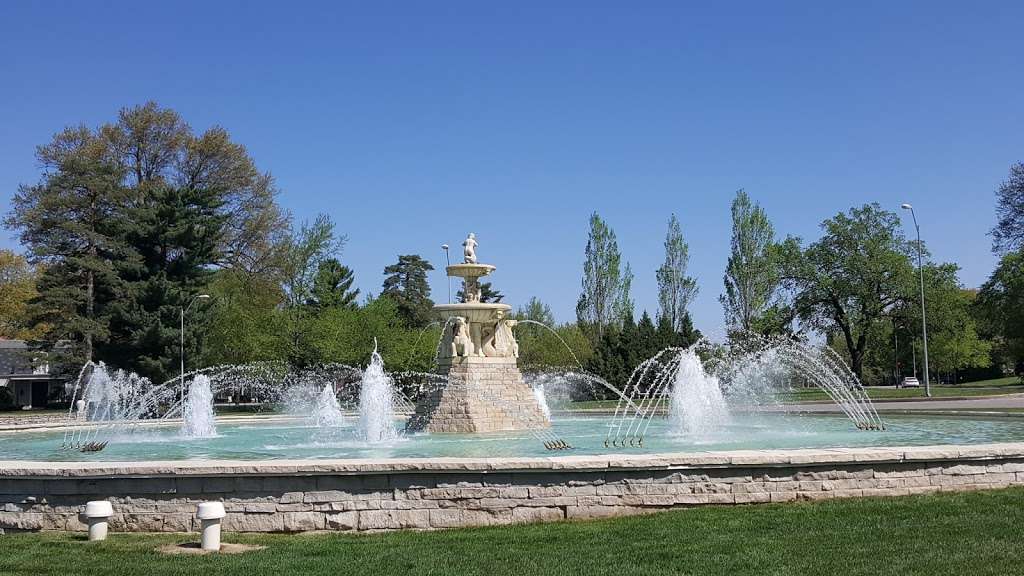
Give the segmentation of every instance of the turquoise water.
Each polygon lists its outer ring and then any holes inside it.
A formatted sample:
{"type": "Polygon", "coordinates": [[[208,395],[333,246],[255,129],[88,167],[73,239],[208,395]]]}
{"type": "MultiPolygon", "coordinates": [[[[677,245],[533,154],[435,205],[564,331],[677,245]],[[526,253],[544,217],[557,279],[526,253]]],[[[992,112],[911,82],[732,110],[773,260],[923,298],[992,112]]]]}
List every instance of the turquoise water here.
{"type": "Polygon", "coordinates": [[[683,436],[670,434],[665,419],[652,420],[642,448],[606,448],[604,444],[611,416],[556,416],[552,432],[575,447],[571,450],[550,452],[529,431],[480,435],[430,434],[407,436],[385,444],[371,445],[354,438],[353,418],[347,418],[348,425],[337,428],[320,428],[284,422],[219,423],[216,438],[184,439],[176,428],[143,428],[111,438],[108,446],[98,454],[61,449],[63,431],[0,433],[0,460],[71,461],[140,461],[144,460],[386,458],[447,456],[478,457],[577,455],[778,448],[800,448],[955,444],[1024,441],[1024,418],[886,416],[887,431],[857,431],[847,418],[832,415],[734,414],[730,422],[708,434],[683,436]]]}

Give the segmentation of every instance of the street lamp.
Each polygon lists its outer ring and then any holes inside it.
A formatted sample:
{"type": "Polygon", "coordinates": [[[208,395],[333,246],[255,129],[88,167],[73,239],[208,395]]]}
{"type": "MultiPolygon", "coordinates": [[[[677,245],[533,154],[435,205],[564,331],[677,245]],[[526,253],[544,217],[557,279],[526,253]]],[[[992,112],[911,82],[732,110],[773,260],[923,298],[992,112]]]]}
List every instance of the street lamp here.
{"type": "Polygon", "coordinates": [[[183,400],[185,395],[184,384],[184,380],[185,368],[184,364],[185,358],[185,343],[184,320],[186,314],[197,301],[201,299],[208,299],[211,297],[207,294],[199,294],[192,299],[187,306],[180,308],[180,383],[182,398],[183,400]]]}
{"type": "MultiPolygon", "coordinates": [[[[446,257],[446,263],[450,268],[449,245],[444,244],[441,246],[445,253],[446,257]]],[[[451,278],[452,277],[448,276],[448,303],[451,304],[451,278]]]]}
{"type": "Polygon", "coordinates": [[[923,269],[923,248],[920,235],[920,228],[916,219],[916,215],[912,205],[908,203],[902,203],[901,208],[911,212],[914,223],[917,236],[918,261],[920,284],[920,298],[922,318],[923,353],[924,353],[923,368],[926,396],[931,397],[929,374],[928,353],[928,343],[925,304],[925,295],[923,269]]]}

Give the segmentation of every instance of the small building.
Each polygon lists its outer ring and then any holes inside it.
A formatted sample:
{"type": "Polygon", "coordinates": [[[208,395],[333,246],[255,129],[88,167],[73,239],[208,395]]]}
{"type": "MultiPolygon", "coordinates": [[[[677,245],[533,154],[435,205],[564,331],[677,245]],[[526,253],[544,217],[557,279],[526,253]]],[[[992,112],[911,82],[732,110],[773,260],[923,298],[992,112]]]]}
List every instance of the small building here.
{"type": "Polygon", "coordinates": [[[50,364],[42,357],[41,353],[32,351],[25,341],[0,339],[0,388],[6,388],[9,392],[14,406],[23,409],[44,408],[53,403],[66,401],[65,378],[51,375],[50,364]]]}

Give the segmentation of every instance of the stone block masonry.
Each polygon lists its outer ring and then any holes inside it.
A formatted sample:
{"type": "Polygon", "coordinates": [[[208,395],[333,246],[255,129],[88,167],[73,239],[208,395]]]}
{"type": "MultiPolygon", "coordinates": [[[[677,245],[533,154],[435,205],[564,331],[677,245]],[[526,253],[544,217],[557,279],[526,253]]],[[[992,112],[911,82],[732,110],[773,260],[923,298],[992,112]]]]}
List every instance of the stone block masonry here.
{"type": "Polygon", "coordinates": [[[410,421],[410,431],[426,430],[430,432],[481,433],[508,430],[540,429],[550,427],[531,389],[524,381],[513,357],[459,357],[445,359],[440,365],[441,373],[450,379],[447,385],[432,392],[418,403],[416,413],[410,421]]]}
{"type": "Polygon", "coordinates": [[[113,504],[112,531],[183,532],[199,530],[195,512],[199,501],[222,500],[228,513],[222,528],[229,532],[299,532],[317,530],[357,531],[449,528],[616,516],[706,505],[730,505],[869,496],[895,496],[942,491],[978,490],[1024,485],[1024,443],[967,446],[707,452],[646,455],[571,456],[543,458],[434,458],[430,459],[93,463],[0,462],[0,530],[86,530],[78,516],[88,500],[109,499],[113,504]]]}

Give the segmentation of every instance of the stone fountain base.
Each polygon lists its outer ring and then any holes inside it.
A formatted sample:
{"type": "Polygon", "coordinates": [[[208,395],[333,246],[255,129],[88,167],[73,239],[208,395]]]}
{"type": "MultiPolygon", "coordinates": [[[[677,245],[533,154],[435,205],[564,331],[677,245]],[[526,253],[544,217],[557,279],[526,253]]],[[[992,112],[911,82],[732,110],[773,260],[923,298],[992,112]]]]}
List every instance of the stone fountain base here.
{"type": "Polygon", "coordinates": [[[419,402],[416,413],[410,421],[409,429],[416,431],[459,433],[473,433],[544,428],[550,427],[532,390],[524,381],[514,358],[469,356],[442,359],[438,371],[449,378],[448,385],[431,393],[419,402]]]}

